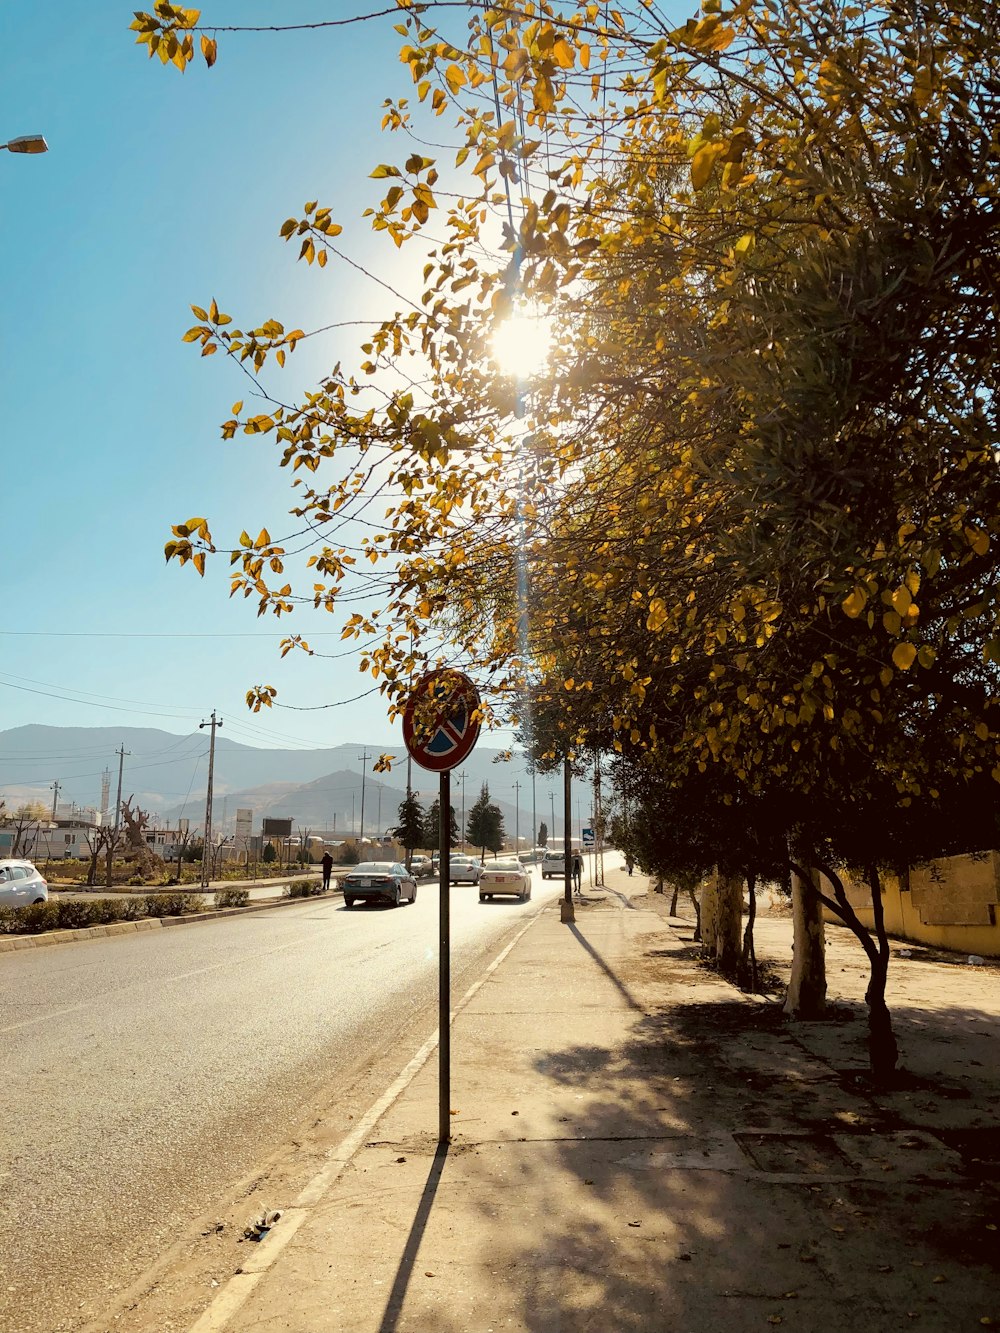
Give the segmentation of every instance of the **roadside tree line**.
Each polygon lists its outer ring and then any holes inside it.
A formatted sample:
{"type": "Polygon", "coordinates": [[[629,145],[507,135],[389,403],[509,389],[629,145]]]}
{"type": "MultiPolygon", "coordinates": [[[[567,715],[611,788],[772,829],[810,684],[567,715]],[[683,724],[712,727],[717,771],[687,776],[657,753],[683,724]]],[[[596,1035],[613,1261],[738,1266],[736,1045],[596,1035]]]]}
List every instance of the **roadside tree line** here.
{"type": "MultiPolygon", "coordinates": [[[[711,0],[679,27],[656,2],[567,8],[542,0],[527,6],[400,4],[401,57],[415,94],[386,102],[384,127],[453,140],[447,162],[408,150],[372,170],[386,191],[369,224],[426,260],[416,290],[366,338],[355,368],[336,367],[300,403],[288,405],[273,378],[305,333],[271,319],[240,329],[214,301],[196,310],[187,340],[255,371],[267,411],[234,407],[221,432],[274,439],[298,485],[292,513],[329,537],[301,570],[266,525],[218,544],[204,517],[175,525],[165,554],[202,572],[212,554],[229,555],[231,590],[280,618],[306,606],[333,613],[360,568],[378,570],[383,595],[344,615],[343,631],[396,710],[416,673],[445,661],[475,674],[490,718],[517,720],[537,760],[609,753],[631,808],[629,838],[656,826],[677,832],[667,853],[686,874],[716,864],[729,887],[712,920],[730,920],[741,884],[775,873],[791,875],[796,935],[789,1013],[816,1017],[825,1003],[821,907],[825,903],[855,931],[870,960],[870,1057],[876,1074],[890,1074],[897,1057],[884,993],[889,953],[879,905],[884,870],[993,834],[1000,763],[997,420],[999,15],[986,1],[889,0],[876,8],[816,0],[790,5],[711,0]],[[492,336],[511,317],[552,332],[551,350],[520,380],[493,359],[492,336]],[[851,911],[837,870],[856,866],[872,889],[874,936],[851,911]],[[377,494],[386,506],[382,524],[350,526],[377,494]]],[[[343,221],[317,199],[279,228],[307,265],[337,265],[343,221]]],[[[134,23],[140,41],[181,67],[194,56],[199,14],[162,3],[134,23]]],[[[252,708],[274,706],[275,688],[259,684],[247,694],[252,708]]],[[[288,634],[283,651],[310,650],[302,634],[288,634]]],[[[204,32],[201,52],[211,65],[220,53],[204,32]]],[[[716,948],[727,966],[732,930],[716,948]]]]}

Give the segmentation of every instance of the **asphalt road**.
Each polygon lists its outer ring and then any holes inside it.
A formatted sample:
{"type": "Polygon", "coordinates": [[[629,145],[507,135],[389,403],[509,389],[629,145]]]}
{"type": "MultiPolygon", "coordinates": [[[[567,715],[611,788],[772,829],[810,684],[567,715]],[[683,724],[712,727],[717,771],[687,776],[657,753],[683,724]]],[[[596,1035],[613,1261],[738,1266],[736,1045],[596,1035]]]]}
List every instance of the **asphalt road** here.
{"type": "MultiPolygon", "coordinates": [[[[4,1052],[0,1097],[0,1187],[5,1219],[0,1300],[1,1333],[71,1333],[99,1315],[113,1297],[157,1262],[179,1233],[227,1197],[321,1105],[337,1137],[337,1106],[361,1108],[359,1100],[378,1094],[363,1073],[377,1067],[379,1081],[404,1066],[437,1023],[438,886],[424,882],[412,907],[345,909],[339,898],[158,931],[0,955],[0,1031],[4,1052]]],[[[455,999],[540,904],[558,896],[562,886],[536,874],[532,902],[501,901],[480,905],[474,887],[452,889],[452,974],[455,999]]]]}

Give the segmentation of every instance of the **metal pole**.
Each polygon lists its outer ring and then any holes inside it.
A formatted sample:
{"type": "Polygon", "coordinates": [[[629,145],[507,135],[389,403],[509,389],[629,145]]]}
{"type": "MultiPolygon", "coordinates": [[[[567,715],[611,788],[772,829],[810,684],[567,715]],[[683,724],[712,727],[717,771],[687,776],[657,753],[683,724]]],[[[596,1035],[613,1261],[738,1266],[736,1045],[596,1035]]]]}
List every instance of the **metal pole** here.
{"type": "Polygon", "coordinates": [[[536,795],[535,780],[536,776],[534,766],[532,766],[531,776],[532,780],[532,825],[531,848],[533,853],[538,841],[538,831],[536,807],[536,795]]]}
{"type": "Polygon", "coordinates": [[[217,719],[214,709],[208,722],[200,722],[199,729],[210,726],[210,745],[206,805],[205,827],[202,862],[201,887],[207,887],[210,878],[211,860],[212,810],[215,743],[216,728],[223,726],[222,719],[217,719]]]}
{"type": "Polygon", "coordinates": [[[564,760],[564,879],[564,897],[560,905],[560,921],[566,923],[571,923],[575,921],[574,907],[572,897],[572,848],[569,833],[572,814],[571,807],[571,765],[569,757],[564,760]]]}
{"type": "Polygon", "coordinates": [[[363,843],[365,791],[365,786],[366,770],[365,765],[367,761],[371,756],[365,751],[359,758],[362,764],[362,777],[361,800],[360,819],[359,842],[359,851],[363,853],[363,843]]]}
{"type": "Polygon", "coordinates": [[[439,802],[439,843],[440,849],[439,866],[439,1145],[447,1145],[450,1139],[450,890],[450,771],[440,773],[439,802]]]}
{"type": "Polygon", "coordinates": [[[515,853],[519,856],[520,852],[519,841],[519,799],[520,783],[516,781],[513,785],[515,792],[515,853]]]}
{"type": "Polygon", "coordinates": [[[55,780],[52,785],[53,794],[52,809],[52,813],[51,818],[54,823],[56,819],[56,815],[58,794],[62,786],[55,780]]]}
{"type": "Polygon", "coordinates": [[[116,834],[120,826],[121,799],[123,775],[123,763],[125,755],[132,753],[124,751],[124,744],[123,741],[118,752],[120,757],[115,816],[114,827],[116,834]]]}

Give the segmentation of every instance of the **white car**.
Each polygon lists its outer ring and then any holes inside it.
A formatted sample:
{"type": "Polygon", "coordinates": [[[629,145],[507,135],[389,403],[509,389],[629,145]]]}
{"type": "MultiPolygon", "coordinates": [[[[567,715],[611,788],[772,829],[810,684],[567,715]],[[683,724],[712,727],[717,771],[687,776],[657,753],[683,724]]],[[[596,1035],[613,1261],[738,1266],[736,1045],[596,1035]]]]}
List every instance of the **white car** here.
{"type": "Polygon", "coordinates": [[[464,883],[477,884],[483,872],[482,862],[467,856],[459,856],[451,855],[449,862],[449,875],[451,884],[464,883]]]}
{"type": "Polygon", "coordinates": [[[542,860],[542,872],[543,880],[550,877],[565,878],[565,856],[563,848],[555,849],[550,848],[545,851],[542,860]]]}
{"type": "Polygon", "coordinates": [[[482,870],[479,879],[479,898],[481,902],[491,899],[496,895],[516,895],[522,901],[528,901],[531,896],[531,873],[517,860],[495,861],[482,870]]]}
{"type": "Polygon", "coordinates": [[[30,860],[2,859],[0,863],[0,905],[19,907],[48,901],[48,884],[30,860]]]}

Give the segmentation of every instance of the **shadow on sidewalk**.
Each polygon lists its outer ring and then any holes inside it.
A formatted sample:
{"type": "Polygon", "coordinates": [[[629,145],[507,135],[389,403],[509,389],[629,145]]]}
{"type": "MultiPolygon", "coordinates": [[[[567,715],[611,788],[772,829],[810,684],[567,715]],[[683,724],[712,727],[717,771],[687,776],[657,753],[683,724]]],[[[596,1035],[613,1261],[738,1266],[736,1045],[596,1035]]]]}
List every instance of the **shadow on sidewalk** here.
{"type": "Polygon", "coordinates": [[[643,1008],[625,984],[584,936],[576,925],[572,924],[569,928],[572,934],[616,988],[631,1009],[638,1012],[642,1012],[643,1008]]]}
{"type": "Polygon", "coordinates": [[[407,1239],[379,1328],[378,1333],[394,1333],[399,1326],[399,1320],[418,1254],[434,1204],[440,1182],[448,1157],[449,1145],[438,1145],[407,1239]]]}

